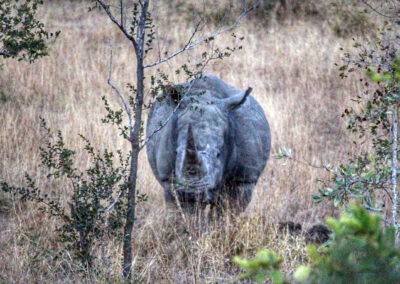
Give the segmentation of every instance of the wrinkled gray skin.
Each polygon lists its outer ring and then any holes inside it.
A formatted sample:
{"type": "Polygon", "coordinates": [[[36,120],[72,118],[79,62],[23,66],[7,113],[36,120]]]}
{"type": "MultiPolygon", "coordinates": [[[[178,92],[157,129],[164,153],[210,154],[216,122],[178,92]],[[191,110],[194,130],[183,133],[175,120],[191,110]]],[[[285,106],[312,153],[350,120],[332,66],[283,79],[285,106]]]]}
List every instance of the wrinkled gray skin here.
{"type": "Polygon", "coordinates": [[[157,132],[147,144],[147,154],[152,169],[157,179],[162,185],[165,191],[166,202],[174,202],[173,187],[180,203],[189,207],[196,203],[202,205],[211,204],[221,208],[227,204],[234,207],[238,212],[243,211],[251,201],[252,191],[267,162],[270,151],[271,136],[268,122],[261,107],[253,97],[240,90],[228,85],[213,75],[206,75],[201,78],[175,87],[183,92],[183,98],[179,104],[175,94],[167,94],[163,100],[154,102],[149,115],[147,127],[147,138],[170,118],[167,124],[157,132]],[[178,110],[170,117],[178,104],[178,110]]]}

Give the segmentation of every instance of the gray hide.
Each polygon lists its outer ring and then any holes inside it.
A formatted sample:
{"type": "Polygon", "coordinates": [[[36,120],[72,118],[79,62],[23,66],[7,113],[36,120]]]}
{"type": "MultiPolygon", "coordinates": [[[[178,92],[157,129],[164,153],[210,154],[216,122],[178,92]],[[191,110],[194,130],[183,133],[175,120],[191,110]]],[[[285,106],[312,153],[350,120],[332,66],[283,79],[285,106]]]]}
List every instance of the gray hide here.
{"type": "Polygon", "coordinates": [[[182,204],[190,205],[196,203],[203,205],[210,203],[217,206],[227,204],[233,204],[239,212],[244,210],[250,202],[253,189],[268,160],[271,140],[269,125],[261,107],[253,97],[248,95],[251,90],[245,92],[228,85],[213,75],[206,75],[201,78],[174,87],[180,94],[178,100],[176,92],[169,92],[164,99],[155,102],[150,110],[147,127],[147,137],[152,136],[147,145],[147,154],[152,169],[157,179],[163,186],[167,202],[174,202],[173,189],[176,193],[176,196],[182,204]],[[166,125],[160,129],[161,124],[166,125]]]}

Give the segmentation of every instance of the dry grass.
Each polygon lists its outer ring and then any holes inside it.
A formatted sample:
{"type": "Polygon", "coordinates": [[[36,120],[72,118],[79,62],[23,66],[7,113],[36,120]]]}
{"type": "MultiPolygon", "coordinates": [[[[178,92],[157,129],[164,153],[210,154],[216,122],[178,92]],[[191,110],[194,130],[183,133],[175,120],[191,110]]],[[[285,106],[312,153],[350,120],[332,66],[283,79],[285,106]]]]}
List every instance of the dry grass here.
{"type": "MultiPolygon", "coordinates": [[[[100,97],[105,94],[115,105],[119,103],[106,84],[108,65],[109,37],[114,45],[114,81],[125,91],[124,85],[129,82],[134,83],[135,63],[133,52],[129,45],[103,14],[96,11],[88,14],[84,4],[64,2],[49,3],[42,13],[49,28],[62,30],[61,38],[52,46],[50,56],[31,64],[3,61],[0,76],[0,178],[13,184],[22,184],[24,172],[28,172],[42,182],[38,184],[48,191],[53,190],[65,201],[69,191],[66,185],[49,182],[41,178],[44,172],[37,167],[40,162],[38,151],[40,144],[39,116],[45,117],[52,129],[60,129],[66,138],[67,146],[78,150],[78,167],[85,167],[89,161],[80,151],[82,144],[79,133],[86,135],[98,149],[129,148],[113,127],[103,125],[100,120],[105,112],[100,97]]],[[[165,208],[161,188],[154,178],[144,152],[140,158],[139,189],[149,195],[149,201],[139,207],[134,240],[134,272],[139,281],[150,283],[231,283],[238,270],[230,260],[236,254],[251,255],[262,247],[274,249],[284,258],[283,271],[290,272],[300,263],[307,261],[303,236],[294,237],[278,233],[274,225],[279,221],[293,221],[302,223],[306,228],[336,213],[330,204],[313,205],[311,195],[319,189],[316,179],[326,177],[325,171],[299,163],[271,159],[258,183],[253,201],[244,215],[234,218],[226,216],[217,224],[210,224],[206,228],[193,226],[188,229],[178,215],[165,208]]],[[[342,160],[353,150],[340,115],[352,95],[360,91],[361,86],[354,80],[339,80],[334,63],[340,61],[340,47],[350,48],[352,40],[338,38],[328,30],[309,22],[297,21],[286,25],[271,24],[268,28],[250,22],[243,25],[237,32],[246,36],[243,49],[224,61],[210,65],[207,71],[240,88],[253,87],[253,94],[263,107],[271,125],[273,153],[282,145],[291,148],[296,158],[316,165],[342,160]]],[[[42,215],[33,204],[21,203],[0,193],[0,282],[14,283],[97,282],[114,282],[120,280],[121,262],[121,245],[110,240],[105,246],[97,249],[99,272],[90,279],[82,279],[77,267],[66,252],[54,260],[54,255],[60,248],[53,231],[58,221],[42,215]]],[[[172,51],[181,46],[186,34],[190,32],[191,24],[178,24],[180,19],[167,4],[161,4],[156,13],[161,49],[172,51]]],[[[172,73],[175,67],[198,55],[200,50],[182,56],[160,67],[177,83],[184,79],[172,73]]],[[[218,39],[220,43],[229,44],[233,41],[228,34],[218,39]]]]}

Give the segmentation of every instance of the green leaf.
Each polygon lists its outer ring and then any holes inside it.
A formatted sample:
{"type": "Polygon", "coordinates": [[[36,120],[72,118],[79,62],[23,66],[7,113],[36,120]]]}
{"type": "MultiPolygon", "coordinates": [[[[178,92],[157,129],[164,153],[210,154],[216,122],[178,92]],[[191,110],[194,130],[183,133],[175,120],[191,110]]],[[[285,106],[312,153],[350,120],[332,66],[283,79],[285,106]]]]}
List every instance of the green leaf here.
{"type": "Polygon", "coordinates": [[[283,284],[284,282],[284,280],[279,270],[274,269],[270,271],[269,275],[271,279],[274,284],[283,284]]]}
{"type": "Polygon", "coordinates": [[[342,197],[341,195],[337,195],[336,197],[335,195],[334,202],[334,206],[337,207],[340,205],[341,205],[342,201],[342,197]]]}
{"type": "Polygon", "coordinates": [[[261,283],[265,282],[267,278],[266,279],[266,275],[262,273],[258,273],[255,277],[255,279],[257,283],[261,283]]]}
{"type": "Polygon", "coordinates": [[[298,267],[294,274],[294,277],[297,281],[304,282],[309,278],[311,272],[311,268],[307,266],[303,265],[302,265],[298,267]]]}
{"type": "Polygon", "coordinates": [[[375,172],[374,171],[370,171],[365,174],[365,179],[370,179],[374,176],[375,172]]]}
{"type": "Polygon", "coordinates": [[[374,164],[376,163],[376,159],[374,155],[372,154],[370,154],[369,157],[370,161],[374,164]]]}

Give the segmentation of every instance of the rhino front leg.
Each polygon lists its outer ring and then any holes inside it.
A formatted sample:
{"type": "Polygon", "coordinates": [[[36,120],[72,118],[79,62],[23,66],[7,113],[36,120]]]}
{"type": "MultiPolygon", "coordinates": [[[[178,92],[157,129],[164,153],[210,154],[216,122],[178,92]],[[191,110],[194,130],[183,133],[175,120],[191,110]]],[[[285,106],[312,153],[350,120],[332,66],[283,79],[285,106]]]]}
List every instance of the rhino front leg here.
{"type": "Polygon", "coordinates": [[[254,183],[243,183],[238,185],[235,191],[235,196],[237,200],[236,205],[237,205],[238,213],[244,212],[245,210],[248,206],[251,201],[253,192],[255,185],[254,183]]]}
{"type": "Polygon", "coordinates": [[[164,190],[164,196],[166,203],[167,206],[175,205],[175,198],[172,192],[171,183],[170,181],[163,181],[162,184],[162,186],[164,190]]]}

